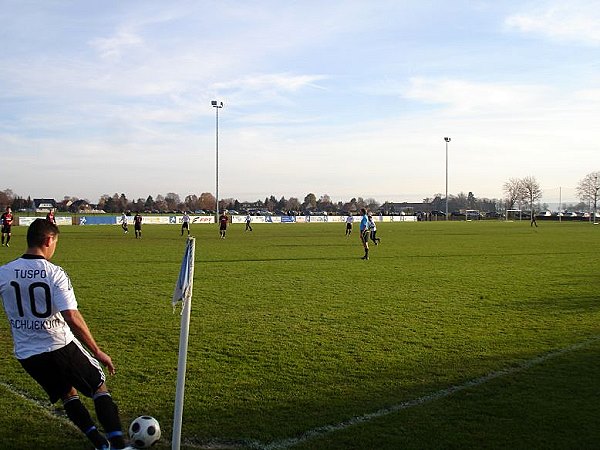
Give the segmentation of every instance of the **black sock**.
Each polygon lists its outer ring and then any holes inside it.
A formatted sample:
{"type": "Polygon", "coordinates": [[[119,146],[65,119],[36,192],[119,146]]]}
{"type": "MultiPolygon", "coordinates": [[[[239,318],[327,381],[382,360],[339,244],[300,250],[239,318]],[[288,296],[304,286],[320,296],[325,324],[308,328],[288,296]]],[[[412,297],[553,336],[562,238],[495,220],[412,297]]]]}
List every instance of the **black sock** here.
{"type": "Polygon", "coordinates": [[[94,394],[94,403],[97,417],[104,429],[106,436],[111,444],[112,448],[120,449],[125,447],[125,441],[123,435],[118,409],[112,398],[108,392],[94,394]]]}
{"type": "Polygon", "coordinates": [[[91,441],[95,448],[101,448],[105,445],[108,449],[109,444],[105,437],[100,434],[93,421],[88,411],[82,403],[78,396],[74,396],[64,402],[64,408],[69,418],[88,438],[91,441]]]}

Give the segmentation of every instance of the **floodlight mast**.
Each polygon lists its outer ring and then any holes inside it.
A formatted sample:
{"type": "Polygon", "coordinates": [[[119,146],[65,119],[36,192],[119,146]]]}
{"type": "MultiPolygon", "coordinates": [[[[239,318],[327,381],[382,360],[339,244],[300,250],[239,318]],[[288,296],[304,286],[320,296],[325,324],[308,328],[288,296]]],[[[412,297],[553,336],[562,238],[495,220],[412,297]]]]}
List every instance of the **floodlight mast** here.
{"type": "Polygon", "coordinates": [[[596,175],[594,178],[594,190],[595,188],[594,197],[594,205],[593,220],[593,224],[596,224],[597,209],[597,205],[598,191],[600,188],[600,186],[598,186],[598,178],[596,175]]]}
{"type": "Polygon", "coordinates": [[[448,144],[451,140],[451,138],[449,137],[444,137],[444,139],[446,143],[445,147],[446,151],[446,184],[445,189],[446,187],[445,198],[445,208],[446,220],[449,220],[448,211],[448,144]]]}
{"type": "Polygon", "coordinates": [[[210,102],[216,111],[216,179],[216,200],[215,219],[217,223],[219,219],[219,134],[218,129],[219,119],[218,121],[219,115],[218,116],[219,109],[223,108],[223,102],[214,100],[210,102]]]}

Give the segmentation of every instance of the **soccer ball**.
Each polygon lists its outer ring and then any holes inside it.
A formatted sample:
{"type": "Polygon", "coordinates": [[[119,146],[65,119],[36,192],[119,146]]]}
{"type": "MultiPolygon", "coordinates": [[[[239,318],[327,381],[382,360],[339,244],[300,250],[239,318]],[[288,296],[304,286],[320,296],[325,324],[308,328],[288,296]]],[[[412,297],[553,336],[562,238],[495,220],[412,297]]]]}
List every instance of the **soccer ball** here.
{"type": "Polygon", "coordinates": [[[148,448],[155,444],[160,439],[161,433],[160,427],[158,421],[154,418],[150,416],[141,416],[133,420],[129,428],[129,437],[131,441],[131,444],[137,448],[148,448]]]}

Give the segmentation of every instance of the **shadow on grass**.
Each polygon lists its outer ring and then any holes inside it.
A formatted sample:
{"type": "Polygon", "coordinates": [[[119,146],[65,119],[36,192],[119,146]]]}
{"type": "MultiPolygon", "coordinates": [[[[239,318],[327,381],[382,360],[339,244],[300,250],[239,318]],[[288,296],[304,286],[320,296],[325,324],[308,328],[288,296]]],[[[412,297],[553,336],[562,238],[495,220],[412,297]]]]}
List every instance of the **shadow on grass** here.
{"type": "MultiPolygon", "coordinates": [[[[344,390],[333,384],[328,392],[310,401],[302,401],[293,395],[294,387],[290,386],[290,395],[280,400],[263,399],[252,407],[236,406],[235,411],[214,410],[206,412],[191,405],[185,414],[206,414],[215,421],[226,420],[230,435],[225,437],[195,435],[186,441],[203,445],[228,444],[240,448],[382,449],[417,448],[596,448],[600,438],[598,423],[600,393],[595,382],[600,375],[600,347],[597,335],[583,344],[535,356],[530,353],[488,359],[485,366],[497,368],[487,372],[478,360],[473,360],[473,369],[469,371],[465,360],[465,375],[445,376],[433,368],[410,379],[400,379],[397,371],[389,369],[373,372],[371,386],[380,386],[370,392],[358,381],[353,388],[346,384],[344,390]]],[[[447,367],[447,373],[457,372],[455,367],[447,367]]]]}

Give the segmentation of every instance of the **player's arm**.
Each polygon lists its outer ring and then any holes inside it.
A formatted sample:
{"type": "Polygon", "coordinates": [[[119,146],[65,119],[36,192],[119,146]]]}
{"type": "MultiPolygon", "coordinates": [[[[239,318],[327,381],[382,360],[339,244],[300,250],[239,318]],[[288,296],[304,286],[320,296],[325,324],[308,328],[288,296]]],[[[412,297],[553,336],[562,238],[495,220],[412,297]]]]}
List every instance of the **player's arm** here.
{"type": "Polygon", "coordinates": [[[99,361],[106,366],[110,374],[114,376],[115,369],[110,356],[103,352],[97,344],[82,315],[78,310],[69,309],[61,311],[61,313],[74,334],[80,342],[82,342],[94,356],[99,361]]]}

